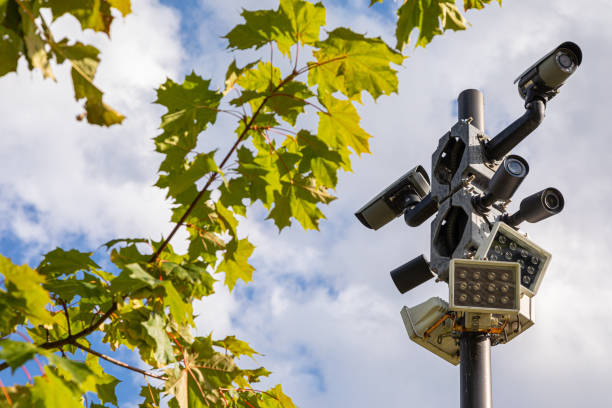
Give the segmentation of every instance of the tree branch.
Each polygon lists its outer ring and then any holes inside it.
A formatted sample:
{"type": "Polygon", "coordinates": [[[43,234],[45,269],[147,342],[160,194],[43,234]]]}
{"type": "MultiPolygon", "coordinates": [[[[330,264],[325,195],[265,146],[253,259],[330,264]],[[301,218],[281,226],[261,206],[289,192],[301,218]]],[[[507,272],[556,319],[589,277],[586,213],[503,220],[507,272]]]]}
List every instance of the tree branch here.
{"type": "Polygon", "coordinates": [[[67,329],[69,337],[73,336],[72,335],[71,330],[70,320],[68,310],[66,303],[66,302],[61,299],[60,298],[60,302],[62,306],[66,317],[67,325],[67,329]]]}
{"type": "MultiPolygon", "coordinates": [[[[210,186],[215,180],[219,173],[211,173],[211,175],[202,189],[194,199],[183,215],[176,224],[166,239],[162,243],[149,260],[150,263],[155,262],[178,230],[183,224],[210,186]]],[[[299,72],[294,71],[283,80],[271,91],[270,95],[266,96],[257,109],[234,144],[228,152],[218,167],[222,169],[232,155],[249,131],[258,115],[268,101],[276,91],[299,75],[299,72]]]]}
{"type": "Polygon", "coordinates": [[[78,343],[75,340],[72,344],[77,347],[87,352],[114,364],[121,367],[137,372],[150,377],[162,380],[167,380],[167,377],[158,375],[141,369],[136,367],[131,366],[121,361],[115,359],[102,353],[98,352],[78,343]]]}
{"type": "Polygon", "coordinates": [[[88,335],[97,330],[100,325],[112,314],[116,311],[118,306],[117,302],[114,302],[113,304],[105,314],[101,316],[98,320],[88,327],[77,333],[73,335],[70,335],[64,339],[59,340],[51,342],[47,342],[37,346],[46,349],[51,349],[60,347],[67,344],[73,344],[78,339],[84,336],[88,335]]]}

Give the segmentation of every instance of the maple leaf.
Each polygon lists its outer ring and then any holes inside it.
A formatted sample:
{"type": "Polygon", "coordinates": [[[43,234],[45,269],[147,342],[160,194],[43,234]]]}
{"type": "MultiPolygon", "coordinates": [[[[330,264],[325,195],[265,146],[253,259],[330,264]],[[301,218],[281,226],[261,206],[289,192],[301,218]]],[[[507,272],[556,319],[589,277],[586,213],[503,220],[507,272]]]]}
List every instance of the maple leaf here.
{"type": "Polygon", "coordinates": [[[246,239],[240,239],[234,238],[227,244],[225,253],[223,259],[217,268],[217,272],[225,272],[225,283],[231,291],[235,286],[238,279],[242,279],[246,284],[251,280],[254,269],[247,261],[255,247],[246,239]]]}
{"type": "Polygon", "coordinates": [[[318,93],[331,95],[338,90],[349,98],[360,100],[360,96],[363,91],[367,92],[375,99],[384,94],[388,95],[397,91],[398,81],[396,71],[390,67],[391,63],[399,65],[403,62],[404,58],[401,54],[390,48],[381,38],[369,38],[345,28],[338,28],[329,33],[328,38],[315,44],[318,49],[313,52],[318,63],[310,63],[308,81],[310,85],[318,87],[318,93]]]}
{"type": "Polygon", "coordinates": [[[404,45],[408,44],[410,35],[414,28],[418,29],[418,36],[416,42],[416,46],[424,47],[431,42],[434,36],[442,34],[444,30],[450,29],[455,30],[465,30],[467,22],[456,6],[455,0],[411,0],[405,2],[398,10],[398,20],[396,28],[397,49],[402,50],[404,45]]]}

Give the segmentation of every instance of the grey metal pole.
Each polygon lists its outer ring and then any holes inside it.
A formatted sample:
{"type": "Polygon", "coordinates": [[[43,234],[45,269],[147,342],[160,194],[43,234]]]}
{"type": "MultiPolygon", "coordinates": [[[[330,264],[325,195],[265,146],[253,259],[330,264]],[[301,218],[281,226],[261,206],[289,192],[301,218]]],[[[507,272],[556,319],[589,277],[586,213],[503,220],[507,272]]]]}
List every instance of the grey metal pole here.
{"type": "MultiPolygon", "coordinates": [[[[486,334],[475,332],[463,332],[460,341],[460,408],[492,408],[492,401],[491,369],[490,358],[490,338],[486,334]]],[[[459,120],[472,118],[471,124],[484,132],[484,103],[483,94],[475,89],[467,89],[460,93],[458,100],[458,112],[459,120]]]]}
{"type": "Polygon", "coordinates": [[[458,114],[459,120],[472,118],[471,124],[484,132],[484,102],[483,95],[478,89],[468,89],[460,92],[458,99],[458,114]]]}
{"type": "Polygon", "coordinates": [[[463,332],[460,341],[460,408],[492,408],[492,401],[491,367],[490,360],[490,338],[485,334],[474,332],[463,332]]]}

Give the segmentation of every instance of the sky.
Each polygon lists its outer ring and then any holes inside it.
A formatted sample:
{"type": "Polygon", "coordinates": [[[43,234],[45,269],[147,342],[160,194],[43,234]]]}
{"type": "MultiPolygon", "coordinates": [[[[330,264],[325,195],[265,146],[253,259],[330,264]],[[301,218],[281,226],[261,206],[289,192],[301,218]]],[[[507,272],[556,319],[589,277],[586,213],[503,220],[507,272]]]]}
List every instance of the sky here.
{"type": "MultiPolygon", "coordinates": [[[[610,238],[609,203],[612,199],[610,111],[612,40],[608,1],[516,0],[467,13],[471,28],[437,37],[426,49],[407,47],[408,58],[400,69],[398,94],[381,98],[375,105],[368,97],[360,110],[363,127],[372,134],[371,155],[353,158],[353,172],[341,174],[336,194],[339,198],[323,210],[326,215],[319,232],[294,227],[279,234],[260,207],[251,207],[239,230],[257,246],[251,262],[257,268],[251,285],[240,284],[231,295],[220,285],[216,295],[196,304],[198,334],[237,335],[264,355],[256,360],[274,373],[264,385],[280,383],[299,407],[354,407],[459,406],[459,369],[410,341],[398,312],[405,305],[411,307],[433,296],[448,297],[447,284],[430,281],[403,295],[396,291],[388,272],[421,253],[429,254],[429,221],[414,229],[399,219],[374,232],[363,227],[352,213],[417,163],[431,169],[431,156],[440,138],[456,123],[456,97],[464,88],[479,88],[485,95],[485,132],[492,137],[525,111],[513,80],[541,56],[564,41],[575,41],[583,50],[583,64],[549,104],[544,123],[513,151],[528,160],[531,169],[510,207],[514,211],[523,197],[552,185],[564,193],[565,209],[559,216],[521,227],[536,243],[554,255],[536,298],[536,324],[508,344],[492,348],[493,404],[497,407],[541,407],[611,406],[612,360],[605,347],[612,337],[609,315],[612,311],[612,276],[609,272],[610,238]]],[[[239,10],[277,6],[275,1],[215,0],[164,1],[134,0],[132,15],[114,22],[111,42],[89,32],[79,36],[103,50],[97,79],[108,103],[128,116],[123,125],[104,129],[73,120],[81,109],[74,100],[67,66],[55,67],[58,82],[43,81],[39,72],[30,73],[22,63],[18,73],[0,78],[0,118],[2,137],[0,184],[0,252],[36,266],[42,254],[58,246],[93,250],[114,237],[150,236],[156,239],[170,230],[169,207],[163,192],[152,187],[161,158],[152,145],[163,109],[153,104],[154,90],[168,77],[178,80],[193,70],[220,86],[232,55],[221,37],[240,21],[239,10]]],[[[328,28],[343,26],[393,42],[395,2],[368,9],[369,0],[326,1],[328,28]]],[[[128,374],[120,390],[123,407],[132,407],[139,400],[129,388],[142,380],[128,374]]],[[[76,22],[64,18],[55,24],[54,37],[77,32],[76,22]]],[[[231,132],[231,123],[222,121],[208,135],[214,143],[231,132]]]]}

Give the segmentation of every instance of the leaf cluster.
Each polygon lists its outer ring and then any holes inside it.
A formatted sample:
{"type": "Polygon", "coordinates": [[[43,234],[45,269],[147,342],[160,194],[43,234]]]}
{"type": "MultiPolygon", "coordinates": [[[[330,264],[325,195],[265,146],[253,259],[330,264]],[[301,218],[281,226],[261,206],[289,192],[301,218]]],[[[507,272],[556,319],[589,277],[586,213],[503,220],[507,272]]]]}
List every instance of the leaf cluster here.
{"type": "Polygon", "coordinates": [[[67,61],[71,66],[71,73],[76,100],[84,100],[85,112],[78,116],[78,119],[86,118],[89,123],[105,126],[122,123],[124,116],[103,102],[103,92],[93,83],[99,62],[99,50],[94,46],[72,41],[67,38],[56,40],[52,33],[52,22],[66,14],[78,20],[83,30],[93,30],[110,36],[110,29],[113,19],[112,9],[117,9],[124,17],[131,12],[131,0],[0,0],[0,77],[17,70],[19,60],[25,58],[29,70],[39,69],[44,77],[55,80],[51,62],[61,64],[67,61]],[[47,22],[46,16],[50,13],[51,21],[47,22]]]}
{"type": "MultiPolygon", "coordinates": [[[[405,0],[397,11],[398,19],[396,25],[395,35],[397,40],[396,48],[401,51],[410,41],[411,34],[414,30],[418,31],[415,46],[425,47],[431,42],[436,35],[440,35],[447,30],[459,31],[467,28],[468,23],[456,4],[456,0],[405,0]]],[[[491,3],[492,0],[463,0],[463,4],[464,12],[473,9],[481,10],[487,4],[491,3]]],[[[382,0],[370,0],[370,6],[384,1],[382,0]]],[[[496,0],[501,7],[502,0],[496,0]]]]}
{"type": "MultiPolygon", "coordinates": [[[[110,267],[102,267],[92,259],[93,253],[58,248],[46,254],[37,269],[15,265],[8,259],[0,256],[0,273],[5,277],[0,289],[0,335],[11,336],[0,342],[0,369],[17,369],[30,361],[47,362],[32,383],[4,388],[10,406],[81,406],[89,395],[89,407],[116,406],[115,388],[120,380],[101,369],[99,359],[164,382],[141,387],[142,407],[159,406],[161,398],[169,398],[170,407],[294,407],[279,385],[265,392],[252,386],[269,373],[265,368],[241,369],[235,360],[241,357],[255,358],[257,354],[247,343],[232,336],[221,339],[194,336],[194,301],[214,294],[214,282],[221,279],[231,292],[240,280],[246,283],[252,280],[254,268],[248,263],[255,247],[238,230],[249,206],[259,202],[280,231],[295,220],[306,229],[317,229],[324,216],[320,207],[335,199],[330,191],[336,187],[340,170],[351,170],[350,154],[369,153],[369,135],[361,126],[357,108],[366,92],[374,100],[397,91],[397,66],[405,58],[382,41],[341,27],[323,33],[327,13],[322,4],[299,0],[281,0],[278,9],[241,12],[244,20],[225,36],[231,51],[269,48],[273,51],[269,60],[259,59],[240,64],[235,60],[228,66],[224,89],[214,89],[211,81],[192,72],[181,81],[168,79],[157,90],[157,103],[167,109],[160,122],[160,133],[154,140],[156,150],[163,156],[156,185],[165,190],[172,205],[173,232],[160,241],[140,238],[116,239],[105,244],[110,267]],[[201,150],[219,114],[235,118],[235,130],[229,151],[201,150]],[[102,341],[114,352],[122,347],[132,350],[149,369],[132,366],[95,350],[102,341]],[[176,252],[169,242],[178,227],[188,231],[188,246],[184,253],[176,252]],[[15,341],[16,333],[32,342],[15,341]],[[77,358],[77,351],[85,352],[87,359],[77,358]]],[[[88,120],[101,124],[120,122],[121,117],[101,102],[102,95],[92,83],[98,61],[98,50],[87,45],[54,40],[40,11],[48,7],[54,19],[68,13],[78,19],[83,28],[109,33],[113,7],[125,14],[129,12],[129,1],[7,0],[0,2],[2,27],[9,27],[13,49],[2,43],[2,74],[15,70],[17,59],[24,55],[30,64],[51,78],[50,59],[71,62],[76,96],[85,99],[88,120]],[[35,57],[27,35],[39,42],[35,57]]]]}

